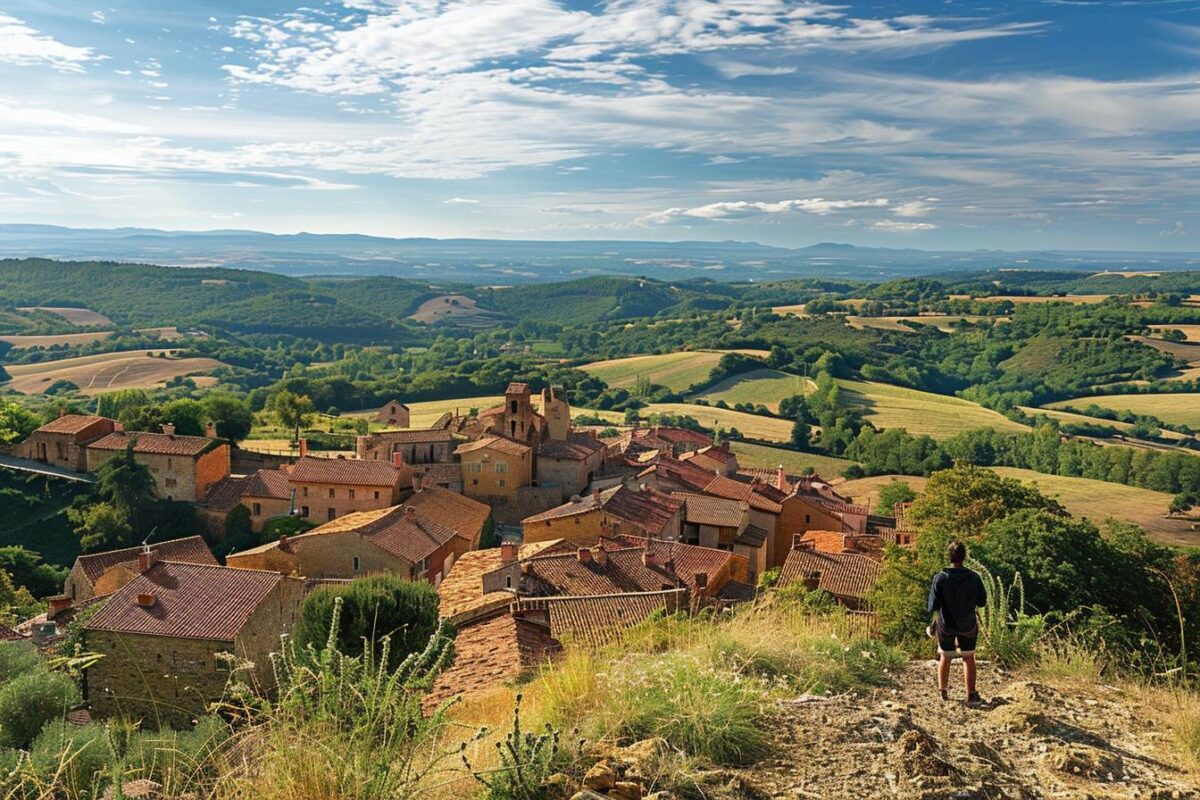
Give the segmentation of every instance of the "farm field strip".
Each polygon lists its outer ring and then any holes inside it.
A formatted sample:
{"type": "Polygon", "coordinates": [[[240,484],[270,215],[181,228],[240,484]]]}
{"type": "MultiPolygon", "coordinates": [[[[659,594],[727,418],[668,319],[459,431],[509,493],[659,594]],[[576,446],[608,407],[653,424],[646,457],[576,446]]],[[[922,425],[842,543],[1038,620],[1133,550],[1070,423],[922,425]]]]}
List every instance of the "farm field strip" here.
{"type": "Polygon", "coordinates": [[[809,467],[827,479],[833,479],[854,462],[834,457],[785,449],[750,443],[733,441],[729,446],[737,456],[740,466],[773,469],[782,464],[786,471],[795,474],[803,474],[809,467]]]}
{"type": "Polygon", "coordinates": [[[21,349],[37,347],[48,347],[58,345],[67,345],[86,344],[104,339],[113,335],[113,331],[104,331],[102,332],[92,332],[50,335],[8,335],[0,336],[0,340],[11,344],[14,349],[21,349]]]}
{"type": "Polygon", "coordinates": [[[1157,331],[1170,329],[1179,330],[1183,333],[1188,341],[1200,344],[1200,324],[1151,324],[1150,328],[1157,331]]]}
{"type": "Polygon", "coordinates": [[[1166,394],[1128,394],[1106,395],[1083,397],[1051,403],[1044,407],[1051,409],[1061,409],[1065,407],[1083,407],[1090,404],[1119,411],[1128,410],[1135,414],[1152,415],[1167,423],[1188,425],[1194,427],[1200,427],[1200,393],[1170,393],[1166,394]]]}
{"type": "Polygon", "coordinates": [[[107,316],[85,308],[40,306],[36,307],[21,307],[16,310],[25,312],[36,311],[54,314],[75,325],[84,326],[110,326],[114,324],[107,316]]]}
{"type": "Polygon", "coordinates": [[[937,327],[941,331],[952,334],[961,322],[977,323],[989,321],[1000,322],[1008,322],[1010,318],[965,314],[963,315],[918,315],[871,317],[848,315],[845,319],[850,326],[858,329],[871,328],[904,332],[913,332],[912,328],[902,323],[910,322],[937,327]]]}
{"type": "MultiPolygon", "coordinates": [[[[58,380],[69,381],[79,387],[82,392],[91,395],[128,388],[151,388],[174,377],[197,373],[209,372],[225,365],[215,359],[207,358],[190,358],[180,359],[150,357],[155,354],[176,352],[172,350],[139,350],[95,355],[34,364],[14,365],[6,368],[13,379],[3,386],[24,394],[39,394],[58,380]]],[[[198,384],[211,385],[216,381],[210,377],[202,376],[196,379],[198,384]]]]}
{"type": "Polygon", "coordinates": [[[789,396],[808,393],[815,389],[815,383],[811,380],[806,381],[802,377],[775,370],[761,369],[734,376],[718,383],[698,396],[712,404],[722,400],[729,405],[742,403],[763,404],[773,411],[777,411],[780,401],[789,396]]]}
{"type": "MultiPolygon", "coordinates": [[[[663,385],[676,392],[682,391],[695,384],[705,380],[722,357],[728,351],[686,351],[666,354],[633,356],[590,363],[580,368],[602,380],[612,388],[627,388],[633,386],[641,375],[653,383],[663,385]]],[[[749,355],[762,356],[764,351],[740,351],[749,355]]]]}

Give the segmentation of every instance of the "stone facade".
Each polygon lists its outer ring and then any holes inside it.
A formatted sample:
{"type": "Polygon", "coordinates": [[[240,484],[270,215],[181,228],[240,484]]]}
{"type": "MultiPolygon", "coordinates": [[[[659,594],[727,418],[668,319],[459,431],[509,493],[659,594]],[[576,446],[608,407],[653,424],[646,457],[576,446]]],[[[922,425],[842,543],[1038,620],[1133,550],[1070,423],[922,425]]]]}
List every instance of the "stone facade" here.
{"type": "Polygon", "coordinates": [[[355,512],[386,508],[397,504],[400,496],[399,486],[393,487],[341,484],[302,483],[291,481],[291,486],[296,490],[295,505],[300,516],[318,524],[355,512]]]}
{"type": "Polygon", "coordinates": [[[490,503],[497,498],[514,498],[520,488],[531,485],[532,480],[532,451],[527,447],[520,447],[520,453],[507,446],[477,448],[460,454],[464,495],[490,503]]]}
{"type": "Polygon", "coordinates": [[[63,420],[69,421],[68,417],[61,418],[32,433],[27,439],[16,447],[15,453],[18,457],[38,461],[60,468],[83,473],[88,470],[86,444],[111,433],[117,428],[113,420],[101,417],[86,418],[69,415],[70,419],[78,420],[78,425],[64,425],[63,420]],[[69,430],[58,430],[65,427],[69,430]]]}
{"type": "MultiPolygon", "coordinates": [[[[197,456],[135,452],[135,459],[148,468],[155,480],[157,496],[165,499],[196,502],[205,500],[208,488],[230,474],[230,449],[228,444],[219,443],[197,456]]],[[[94,472],[103,464],[120,454],[120,450],[104,450],[89,448],[87,452],[87,472],[94,472]]]]}
{"type": "Polygon", "coordinates": [[[396,400],[392,400],[379,409],[376,415],[375,420],[391,427],[406,428],[410,427],[410,417],[409,408],[405,405],[396,400]]]}

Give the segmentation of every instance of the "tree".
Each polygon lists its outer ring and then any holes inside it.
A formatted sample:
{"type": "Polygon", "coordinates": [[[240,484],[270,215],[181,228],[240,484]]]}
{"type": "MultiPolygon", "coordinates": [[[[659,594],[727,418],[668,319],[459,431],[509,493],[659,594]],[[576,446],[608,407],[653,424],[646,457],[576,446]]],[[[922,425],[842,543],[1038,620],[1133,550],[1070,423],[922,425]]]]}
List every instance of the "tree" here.
{"type": "Polygon", "coordinates": [[[111,503],[99,502],[77,509],[73,508],[68,510],[68,515],[75,528],[82,550],[86,552],[124,548],[134,545],[134,532],[125,515],[120,512],[111,503]]]}
{"type": "Polygon", "coordinates": [[[108,504],[120,515],[126,524],[133,524],[143,510],[155,499],[156,485],[150,469],[136,460],[134,452],[136,436],[131,436],[125,450],[100,466],[95,473],[96,481],[94,493],[99,499],[108,504]]]}
{"type": "Polygon", "coordinates": [[[259,544],[259,537],[253,531],[251,516],[248,508],[244,505],[239,503],[230,510],[226,516],[224,527],[224,534],[221,544],[222,555],[236,552],[259,544]]]}
{"type": "Polygon", "coordinates": [[[293,441],[298,441],[300,429],[309,424],[315,411],[313,403],[307,395],[298,395],[286,389],[282,389],[271,395],[267,402],[267,409],[274,414],[282,426],[293,430],[293,441]]]}
{"type": "Polygon", "coordinates": [[[1196,492],[1187,491],[1189,492],[1180,492],[1173,497],[1169,505],[1168,511],[1172,514],[1181,514],[1185,513],[1198,503],[1198,497],[1196,492]]]}
{"type": "Polygon", "coordinates": [[[916,493],[909,484],[898,479],[893,479],[879,489],[878,507],[882,513],[890,513],[897,503],[912,502],[916,497],[916,493]]]}
{"type": "Polygon", "coordinates": [[[408,655],[422,650],[436,629],[438,622],[438,595],[430,583],[405,580],[393,574],[380,574],[355,580],[346,585],[320,587],[309,594],[304,602],[293,636],[302,648],[309,644],[320,650],[328,637],[336,598],[343,598],[337,638],[338,651],[352,656],[362,654],[364,642],[369,642],[379,654],[383,637],[390,636],[389,668],[393,668],[408,655]]]}
{"type": "Polygon", "coordinates": [[[16,586],[24,588],[37,598],[60,593],[67,574],[67,568],[53,566],[44,562],[41,555],[22,546],[11,545],[0,547],[0,568],[7,572],[16,586]]]}
{"type": "Polygon", "coordinates": [[[802,450],[807,450],[811,444],[811,433],[809,425],[801,419],[796,419],[792,426],[790,438],[791,444],[796,448],[802,450]]]}
{"type": "Polygon", "coordinates": [[[40,421],[32,412],[12,400],[0,400],[0,445],[22,440],[38,427],[40,421]]]}
{"type": "Polygon", "coordinates": [[[245,400],[229,393],[214,393],[205,396],[200,403],[207,420],[215,424],[217,435],[234,442],[244,439],[248,436],[253,425],[253,415],[249,405],[245,400]]]}
{"type": "Polygon", "coordinates": [[[629,408],[625,410],[624,419],[624,424],[629,425],[634,425],[638,423],[640,419],[640,416],[636,408],[629,408]]]}

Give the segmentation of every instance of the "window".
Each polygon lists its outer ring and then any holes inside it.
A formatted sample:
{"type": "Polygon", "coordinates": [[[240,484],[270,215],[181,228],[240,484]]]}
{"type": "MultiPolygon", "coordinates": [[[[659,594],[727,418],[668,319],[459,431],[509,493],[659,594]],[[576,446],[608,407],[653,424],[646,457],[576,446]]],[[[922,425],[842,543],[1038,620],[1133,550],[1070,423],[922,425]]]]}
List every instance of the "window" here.
{"type": "Polygon", "coordinates": [[[810,515],[806,514],[805,517],[805,524],[810,524],[811,520],[811,519],[810,515]]]}
{"type": "Polygon", "coordinates": [[[379,491],[375,491],[374,494],[374,499],[376,499],[376,500],[380,498],[380,493],[379,491]]]}
{"type": "Polygon", "coordinates": [[[167,458],[167,468],[172,470],[173,466],[173,462],[171,458],[167,458]]]}
{"type": "Polygon", "coordinates": [[[576,525],[580,524],[580,520],[578,516],[577,516],[573,518],[573,520],[576,525]]]}
{"type": "Polygon", "coordinates": [[[482,462],[469,462],[467,465],[467,471],[474,473],[480,473],[482,470],[482,462]]]}
{"type": "Polygon", "coordinates": [[[515,400],[511,402],[511,413],[516,414],[518,411],[518,404],[515,400]]]}
{"type": "Polygon", "coordinates": [[[513,579],[511,574],[510,574],[506,576],[506,588],[512,588],[512,583],[513,579]]]}
{"type": "Polygon", "coordinates": [[[257,516],[261,515],[262,511],[260,503],[256,502],[252,504],[252,515],[257,516]]]}
{"type": "Polygon", "coordinates": [[[479,480],[476,478],[477,479],[472,479],[472,485],[478,486],[479,480]]]}
{"type": "Polygon", "coordinates": [[[302,487],[302,496],[307,497],[308,495],[308,488],[309,487],[306,486],[302,487]]]}
{"type": "Polygon", "coordinates": [[[509,470],[509,465],[505,462],[498,461],[494,463],[495,473],[507,473],[509,470]]]}
{"type": "Polygon", "coordinates": [[[353,571],[357,573],[360,571],[361,565],[359,556],[353,556],[353,571]]]}
{"type": "Polygon", "coordinates": [[[170,477],[164,478],[164,483],[167,488],[171,488],[177,486],[177,479],[170,477]]]}
{"type": "Polygon", "coordinates": [[[331,521],[336,518],[336,509],[332,507],[327,509],[327,519],[331,521]]]}
{"type": "Polygon", "coordinates": [[[330,499],[334,499],[335,497],[335,489],[331,488],[328,491],[328,498],[330,499]]]}
{"type": "Polygon", "coordinates": [[[309,507],[306,505],[301,507],[301,516],[306,518],[309,517],[309,507]]]}
{"type": "Polygon", "coordinates": [[[498,482],[499,487],[501,488],[505,488],[506,486],[506,480],[501,478],[498,482]]]}
{"type": "Polygon", "coordinates": [[[348,489],[348,498],[352,500],[356,498],[356,492],[354,489],[350,489],[349,491],[348,489]]]}

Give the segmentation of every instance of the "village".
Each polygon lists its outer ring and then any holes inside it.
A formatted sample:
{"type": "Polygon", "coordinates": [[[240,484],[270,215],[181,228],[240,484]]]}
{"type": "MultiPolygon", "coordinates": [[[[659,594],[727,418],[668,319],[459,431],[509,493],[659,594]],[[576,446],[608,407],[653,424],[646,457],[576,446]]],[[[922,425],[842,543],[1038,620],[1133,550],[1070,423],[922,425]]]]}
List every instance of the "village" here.
{"type": "Polygon", "coordinates": [[[866,600],[876,581],[885,544],[911,545],[902,504],[878,514],[843,497],[819,475],[740,467],[736,455],[709,435],[682,428],[638,425],[608,437],[572,424],[569,401],[562,388],[545,388],[536,399],[527,383],[511,383],[502,404],[470,416],[445,415],[427,429],[410,428],[408,406],[393,400],[378,411],[383,430],[358,436],[353,456],[310,453],[301,439],[296,457],[243,474],[233,474],[234,446],[214,436],[178,436],[169,423],[159,431],[126,431],[114,419],[65,413],[11,448],[16,458],[64,473],[89,474],[120,453],[129,453],[152,474],[158,496],[193,503],[216,536],[235,507],[243,506],[256,532],[275,519],[302,519],[316,527],[226,555],[222,565],[202,536],[178,538],[163,530],[138,547],[80,555],[45,613],[14,627],[6,636],[50,647],[80,611],[94,606],[84,626],[85,649],[97,657],[84,682],[87,718],[126,717],[182,727],[220,697],[228,681],[227,652],[253,665],[253,682],[263,693],[272,690],[268,656],[295,624],[304,597],[315,588],[384,573],[436,586],[441,616],[456,628],[456,661],[436,679],[432,700],[471,695],[517,679],[562,652],[566,641],[600,645],[658,612],[718,610],[754,599],[763,580],[821,590],[869,627],[873,616],[866,600]]]}

